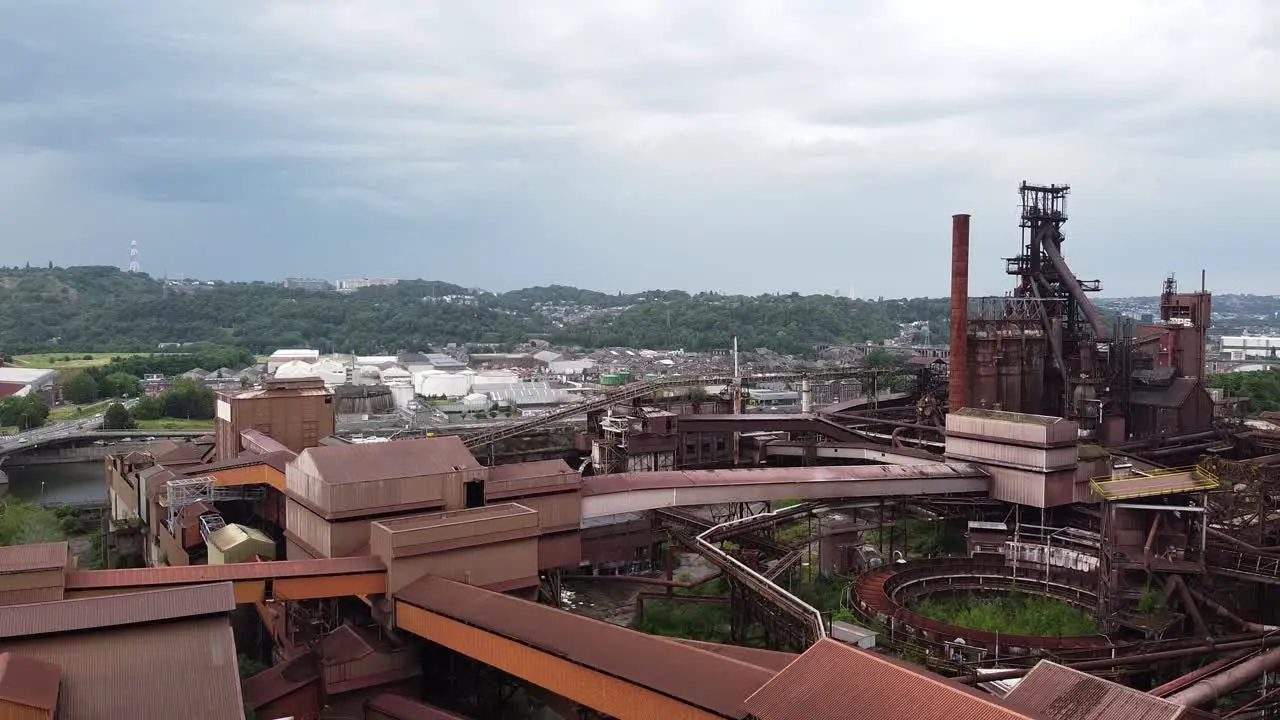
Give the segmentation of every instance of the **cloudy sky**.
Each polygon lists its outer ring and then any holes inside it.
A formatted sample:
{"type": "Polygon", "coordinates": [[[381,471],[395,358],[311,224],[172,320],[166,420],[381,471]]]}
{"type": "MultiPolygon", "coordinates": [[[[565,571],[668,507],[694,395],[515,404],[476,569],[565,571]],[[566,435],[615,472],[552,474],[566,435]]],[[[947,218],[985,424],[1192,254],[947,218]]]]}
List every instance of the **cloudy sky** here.
{"type": "Polygon", "coordinates": [[[1276,293],[1280,255],[1280,1],[1078,0],[1068,3],[991,0],[608,0],[297,0],[0,0],[0,263],[126,264],[129,240],[139,241],[143,269],[155,275],[261,279],[371,275],[441,279],[498,290],[558,282],[612,291],[667,287],[757,292],[852,292],[860,296],[943,295],[947,287],[950,215],[973,213],[973,291],[995,293],[1007,288],[1001,258],[1018,250],[1017,185],[1022,180],[1073,185],[1066,254],[1080,277],[1103,279],[1106,294],[1154,294],[1170,270],[1190,279],[1205,267],[1214,290],[1276,293]]]}

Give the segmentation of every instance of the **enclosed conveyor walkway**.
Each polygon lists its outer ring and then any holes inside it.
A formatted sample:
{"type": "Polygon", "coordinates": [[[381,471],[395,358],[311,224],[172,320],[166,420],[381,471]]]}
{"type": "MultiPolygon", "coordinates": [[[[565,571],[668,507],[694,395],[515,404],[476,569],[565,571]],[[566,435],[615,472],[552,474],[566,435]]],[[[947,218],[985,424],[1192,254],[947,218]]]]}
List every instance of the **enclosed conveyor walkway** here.
{"type": "Polygon", "coordinates": [[[583,519],[666,508],[755,501],[803,499],[807,500],[882,497],[903,497],[979,493],[988,492],[989,476],[980,466],[969,463],[933,463],[905,466],[884,465],[651,472],[602,475],[584,479],[582,509],[583,519]]]}

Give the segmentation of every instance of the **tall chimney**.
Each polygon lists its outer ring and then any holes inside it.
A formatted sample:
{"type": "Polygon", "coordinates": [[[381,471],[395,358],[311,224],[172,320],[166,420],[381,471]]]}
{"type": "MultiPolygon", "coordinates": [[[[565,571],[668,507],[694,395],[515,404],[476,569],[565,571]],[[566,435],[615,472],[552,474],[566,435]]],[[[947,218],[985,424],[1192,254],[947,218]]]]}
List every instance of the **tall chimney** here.
{"type": "Polygon", "coordinates": [[[950,341],[949,410],[953,411],[968,405],[968,274],[970,214],[958,214],[953,216],[950,325],[950,341]]]}

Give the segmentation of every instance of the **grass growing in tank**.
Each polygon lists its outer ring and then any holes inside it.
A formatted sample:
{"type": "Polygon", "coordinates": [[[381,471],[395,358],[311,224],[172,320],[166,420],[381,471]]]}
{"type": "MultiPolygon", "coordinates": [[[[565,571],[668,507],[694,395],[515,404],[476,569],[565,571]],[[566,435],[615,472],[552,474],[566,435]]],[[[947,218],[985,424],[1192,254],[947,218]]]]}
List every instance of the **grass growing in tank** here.
{"type": "Polygon", "coordinates": [[[997,595],[960,594],[924,597],[911,604],[910,609],[918,614],[950,625],[1001,634],[1043,637],[1066,637],[1096,634],[1099,630],[1094,619],[1064,601],[1016,592],[997,595]]]}

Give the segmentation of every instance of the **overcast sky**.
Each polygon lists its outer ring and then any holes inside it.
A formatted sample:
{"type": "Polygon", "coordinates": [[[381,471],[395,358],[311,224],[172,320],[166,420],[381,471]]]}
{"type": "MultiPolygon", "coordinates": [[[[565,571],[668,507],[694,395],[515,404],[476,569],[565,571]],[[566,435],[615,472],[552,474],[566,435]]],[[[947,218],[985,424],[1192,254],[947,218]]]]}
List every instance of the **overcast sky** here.
{"type": "Polygon", "coordinates": [[[127,264],[129,240],[139,241],[143,269],[155,275],[258,279],[359,276],[427,277],[498,290],[560,282],[609,291],[666,288],[900,296],[947,294],[950,215],[973,213],[973,292],[996,293],[1009,287],[1001,258],[1018,250],[1017,185],[1022,180],[1073,185],[1065,251],[1079,277],[1102,279],[1107,295],[1154,294],[1170,270],[1191,281],[1205,267],[1213,290],[1276,293],[1280,259],[1280,1],[1076,0],[1067,3],[991,0],[607,0],[297,0],[0,0],[0,263],[127,264]]]}

